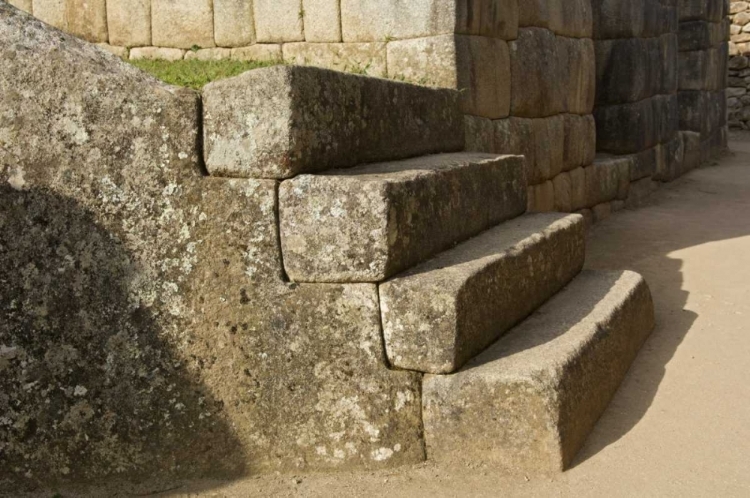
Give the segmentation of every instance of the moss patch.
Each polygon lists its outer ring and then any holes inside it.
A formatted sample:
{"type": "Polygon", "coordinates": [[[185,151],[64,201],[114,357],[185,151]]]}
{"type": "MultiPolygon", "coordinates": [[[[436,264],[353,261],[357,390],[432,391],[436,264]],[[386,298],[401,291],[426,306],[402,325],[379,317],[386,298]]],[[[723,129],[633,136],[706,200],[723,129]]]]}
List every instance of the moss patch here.
{"type": "Polygon", "coordinates": [[[142,59],[127,61],[135,66],[168,83],[174,85],[192,88],[198,90],[207,84],[213,81],[238,75],[248,70],[281,64],[281,61],[246,61],[224,60],[211,61],[191,60],[168,61],[162,60],[146,60],[142,59]]]}

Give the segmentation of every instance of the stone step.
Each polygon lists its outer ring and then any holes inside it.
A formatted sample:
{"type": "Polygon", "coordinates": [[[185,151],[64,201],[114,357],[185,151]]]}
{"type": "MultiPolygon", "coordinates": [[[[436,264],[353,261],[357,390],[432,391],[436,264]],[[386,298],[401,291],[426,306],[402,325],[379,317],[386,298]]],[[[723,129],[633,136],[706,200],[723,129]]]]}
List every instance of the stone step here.
{"type": "Polygon", "coordinates": [[[370,164],[344,170],[335,170],[319,175],[302,175],[281,183],[279,193],[281,243],[286,273],[295,282],[378,282],[407,269],[501,222],[524,213],[526,206],[526,181],[523,157],[472,153],[455,153],[435,155],[395,162],[370,164]]]}
{"type": "Polygon", "coordinates": [[[506,222],[387,281],[379,286],[382,320],[387,354],[392,365],[399,368],[432,373],[452,373],[482,351],[504,333],[535,310],[574,278],[581,271],[585,256],[585,231],[583,218],[579,215],[547,213],[523,216],[506,222]]]}
{"type": "Polygon", "coordinates": [[[297,175],[353,166],[370,162],[395,160],[435,153],[464,150],[464,121],[457,92],[309,67],[281,65],[248,71],[239,76],[210,83],[203,89],[204,147],[205,164],[210,175],[221,176],[283,179],[297,175]]]}
{"type": "Polygon", "coordinates": [[[640,348],[654,327],[654,311],[649,289],[642,277],[634,272],[605,272],[583,271],[572,283],[526,320],[455,374],[444,376],[426,375],[423,384],[423,418],[428,457],[437,461],[482,463],[511,473],[542,474],[562,471],[569,465],[611,399],[640,348]]]}

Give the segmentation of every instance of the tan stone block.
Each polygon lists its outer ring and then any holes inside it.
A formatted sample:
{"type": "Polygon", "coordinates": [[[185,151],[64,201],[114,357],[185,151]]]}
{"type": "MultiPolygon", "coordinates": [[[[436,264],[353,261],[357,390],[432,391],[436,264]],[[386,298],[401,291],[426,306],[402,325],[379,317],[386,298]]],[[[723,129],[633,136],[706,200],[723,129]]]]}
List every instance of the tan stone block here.
{"type": "Polygon", "coordinates": [[[457,88],[461,93],[464,113],[495,119],[506,117],[510,114],[511,91],[510,64],[510,55],[508,45],[504,40],[477,36],[456,35],[457,88]]]}
{"type": "Polygon", "coordinates": [[[528,212],[532,213],[547,212],[555,211],[555,196],[554,187],[552,181],[547,181],[538,185],[530,186],[528,196],[528,212]]]}
{"type": "Polygon", "coordinates": [[[564,122],[563,115],[546,118],[533,119],[512,117],[504,120],[495,120],[495,131],[494,144],[496,153],[504,153],[524,155],[526,159],[527,176],[531,185],[541,183],[553,178],[562,171],[564,154],[564,122]]]}
{"type": "Polygon", "coordinates": [[[130,59],[133,60],[145,59],[152,60],[163,60],[174,61],[183,59],[186,51],[181,49],[158,47],[137,47],[130,50],[130,59]]]}
{"type": "Polygon", "coordinates": [[[106,0],[66,0],[67,31],[87,41],[94,43],[108,41],[107,21],[106,0]]]}
{"type": "Polygon", "coordinates": [[[518,10],[518,0],[469,0],[466,2],[459,1],[458,3],[463,5],[473,3],[479,3],[479,7],[476,6],[472,7],[480,12],[480,23],[478,33],[467,33],[507,40],[512,40],[518,37],[519,8],[518,10]]]}
{"type": "Polygon", "coordinates": [[[570,194],[571,210],[576,211],[585,208],[587,204],[586,194],[585,169],[580,167],[568,172],[570,180],[570,194]]]}
{"type": "Polygon", "coordinates": [[[257,44],[251,46],[231,49],[231,57],[233,60],[252,61],[280,61],[283,59],[282,50],[282,46],[279,44],[257,44]]]}
{"type": "Polygon", "coordinates": [[[612,205],[609,201],[605,203],[599,204],[593,207],[591,211],[592,211],[595,223],[603,221],[611,216],[612,212],[612,205]]]}
{"type": "Polygon", "coordinates": [[[573,212],[571,197],[571,187],[570,174],[567,172],[563,172],[557,176],[552,180],[554,189],[555,210],[562,212],[573,212]]]}
{"type": "Polygon", "coordinates": [[[107,0],[107,22],[110,44],[128,47],[151,46],[151,0],[107,0]]]}
{"type": "Polygon", "coordinates": [[[66,0],[33,0],[33,16],[50,25],[62,30],[67,30],[66,7],[66,0]]]}
{"type": "Polygon", "coordinates": [[[207,48],[215,46],[214,37],[212,0],[193,0],[188,2],[183,0],[152,0],[152,41],[155,46],[164,47],[170,47],[188,49],[196,46],[200,48],[207,48]]]}
{"type": "Polygon", "coordinates": [[[117,46],[112,45],[104,43],[98,43],[97,46],[106,51],[116,56],[124,59],[128,59],[129,55],[129,51],[127,47],[117,46]]]}
{"type": "Polygon", "coordinates": [[[596,92],[596,59],[594,43],[592,39],[577,39],[561,37],[557,37],[562,67],[562,73],[565,81],[560,83],[567,88],[564,109],[568,112],[576,114],[590,114],[593,110],[596,92]]]}
{"type": "Polygon", "coordinates": [[[202,49],[194,51],[186,51],[184,58],[186,60],[192,60],[213,61],[231,58],[231,49],[227,48],[210,48],[208,49],[202,49]]]}
{"type": "Polygon", "coordinates": [[[276,42],[304,41],[303,26],[303,13],[301,0],[254,0],[255,28],[258,43],[276,42]]]}
{"type": "Polygon", "coordinates": [[[386,43],[318,43],[298,42],[298,43],[285,43],[282,48],[284,61],[299,65],[310,65],[335,70],[378,77],[383,77],[387,76],[386,63],[386,43]]]}
{"type": "Polygon", "coordinates": [[[456,26],[456,8],[454,2],[442,0],[381,0],[377,1],[367,0],[341,0],[341,17],[343,42],[367,42],[419,38],[444,34],[453,34],[456,26]]]}
{"type": "Polygon", "coordinates": [[[590,115],[582,116],[571,114],[563,114],[564,128],[564,137],[563,170],[568,171],[577,167],[586,166],[592,163],[595,157],[596,137],[596,128],[593,116],[590,115]]]}
{"type": "Polygon", "coordinates": [[[214,18],[214,37],[216,45],[223,47],[238,47],[255,44],[256,40],[254,22],[253,4],[252,0],[213,0],[214,18]]]}
{"type": "Polygon", "coordinates": [[[8,0],[9,3],[19,9],[24,11],[28,13],[32,13],[32,0],[8,0]]]}
{"type": "Polygon", "coordinates": [[[560,113],[565,109],[568,97],[569,68],[565,65],[567,61],[567,43],[546,28],[521,28],[518,39],[510,43],[512,87],[512,96],[511,113],[515,116],[532,118],[550,116],[560,113]]]}
{"type": "Polygon", "coordinates": [[[338,42],[342,41],[341,30],[341,20],[339,4],[339,0],[303,0],[304,24],[304,30],[305,40],[309,42],[338,42]]]}
{"type": "Polygon", "coordinates": [[[391,41],[387,45],[387,60],[388,78],[432,86],[456,89],[458,84],[456,67],[456,45],[454,35],[441,35],[431,37],[408,40],[391,41]]]}

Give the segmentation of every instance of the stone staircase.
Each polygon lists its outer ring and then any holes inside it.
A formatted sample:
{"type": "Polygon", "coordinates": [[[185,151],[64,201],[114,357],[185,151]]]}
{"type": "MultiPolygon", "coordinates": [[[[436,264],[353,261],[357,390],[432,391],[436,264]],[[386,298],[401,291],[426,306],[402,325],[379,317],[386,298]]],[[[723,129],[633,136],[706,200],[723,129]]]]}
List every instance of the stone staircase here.
{"type": "MultiPolygon", "coordinates": [[[[390,368],[423,373],[422,410],[427,458],[443,461],[481,462],[513,472],[547,473],[566,469],[617,389],[635,355],[655,324],[649,289],[641,277],[631,272],[582,272],[585,256],[585,222],[581,215],[557,213],[526,214],[526,173],[523,157],[453,152],[375,163],[298,175],[281,181],[279,188],[279,230],[284,270],[293,283],[377,283],[384,344],[390,368]]],[[[327,78],[327,73],[312,69],[318,77],[327,78]]],[[[378,146],[361,141],[360,147],[378,146]]],[[[440,149],[439,141],[427,148],[440,149]]],[[[616,177],[610,188],[618,189],[616,177]]],[[[430,100],[429,92],[419,98],[430,100]]]]}

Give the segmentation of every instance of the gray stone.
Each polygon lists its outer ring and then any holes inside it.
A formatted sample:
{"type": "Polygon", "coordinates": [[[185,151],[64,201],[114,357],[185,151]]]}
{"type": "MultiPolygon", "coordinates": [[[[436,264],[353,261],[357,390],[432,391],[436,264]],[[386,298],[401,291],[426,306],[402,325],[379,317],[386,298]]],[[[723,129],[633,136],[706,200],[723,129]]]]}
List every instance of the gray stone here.
{"type": "Polygon", "coordinates": [[[653,179],[660,181],[671,181],[685,173],[684,150],[683,138],[678,135],[665,144],[661,144],[656,147],[657,153],[657,167],[653,179]]]}
{"type": "Polygon", "coordinates": [[[282,49],[280,44],[256,44],[251,46],[245,47],[233,48],[231,51],[231,57],[233,60],[252,61],[281,61],[283,58],[282,49]]]}
{"type": "Polygon", "coordinates": [[[637,38],[642,36],[645,25],[645,0],[592,0],[594,38],[598,39],[637,38]]]}
{"type": "Polygon", "coordinates": [[[552,32],[542,28],[521,28],[518,39],[510,43],[512,87],[511,112],[512,116],[534,118],[555,115],[564,109],[568,95],[567,69],[561,60],[561,46],[552,32]]]}
{"type": "Polygon", "coordinates": [[[416,39],[391,41],[387,43],[387,59],[388,77],[396,80],[412,82],[423,85],[454,89],[458,89],[456,40],[455,35],[449,34],[416,39]]]}
{"type": "Polygon", "coordinates": [[[567,173],[570,175],[570,193],[571,211],[575,212],[587,207],[586,173],[586,168],[577,168],[567,173]]]}
{"type": "Polygon", "coordinates": [[[565,118],[561,114],[550,118],[529,119],[512,117],[504,120],[495,121],[495,130],[494,145],[496,153],[525,155],[526,160],[526,167],[529,184],[538,184],[550,179],[560,173],[564,168],[565,140],[565,118]]]}
{"type": "Polygon", "coordinates": [[[679,45],[681,51],[691,51],[709,49],[725,41],[724,27],[722,23],[714,23],[702,21],[689,21],[680,23],[679,28],[679,45]]]}
{"type": "Polygon", "coordinates": [[[591,39],[578,39],[562,37],[557,37],[560,60],[557,62],[562,65],[563,80],[558,83],[567,89],[562,109],[567,112],[577,114],[590,114],[594,107],[596,92],[596,61],[594,43],[591,39]]]}
{"type": "Polygon", "coordinates": [[[597,104],[620,104],[639,101],[657,94],[661,90],[662,82],[661,60],[662,55],[660,39],[654,38],[646,39],[630,38],[624,39],[605,40],[596,42],[596,98],[597,104]]]}
{"type": "Polygon", "coordinates": [[[700,166],[701,161],[700,154],[700,134],[695,132],[687,131],[680,131],[679,135],[683,142],[683,170],[687,172],[700,166]]]}
{"type": "Polygon", "coordinates": [[[160,60],[171,61],[182,60],[187,52],[182,49],[173,48],[151,47],[135,47],[129,51],[129,58],[133,60],[138,60],[142,59],[151,60],[160,60]]]}
{"type": "Polygon", "coordinates": [[[585,235],[582,217],[575,215],[544,214],[524,216],[504,223],[414,268],[387,281],[379,286],[383,328],[387,353],[391,364],[397,368],[433,373],[453,373],[565,286],[582,268],[584,260],[585,235]]]}
{"type": "Polygon", "coordinates": [[[719,57],[723,54],[717,49],[702,50],[685,52],[680,52],[678,65],[679,71],[679,90],[718,90],[722,83],[721,78],[719,78],[719,57]]]}
{"type": "Polygon", "coordinates": [[[523,158],[475,153],[461,153],[429,156],[396,162],[366,165],[346,170],[331,171],[323,175],[302,175],[282,183],[280,189],[280,230],[285,269],[291,280],[311,282],[378,282],[407,269],[494,225],[523,213],[526,207],[525,182],[523,158]]]}
{"type": "Polygon", "coordinates": [[[256,41],[254,22],[253,3],[246,0],[213,0],[214,20],[214,35],[216,44],[221,47],[239,47],[253,45],[256,41]]]}
{"type": "Polygon", "coordinates": [[[596,125],[592,115],[581,116],[570,114],[563,114],[564,128],[564,132],[563,171],[568,171],[580,166],[586,166],[592,163],[595,157],[596,151],[596,125]]]}
{"type": "Polygon", "coordinates": [[[466,145],[465,150],[469,152],[482,152],[491,153],[495,151],[494,142],[494,125],[492,120],[475,116],[465,115],[465,125],[466,145]]]}
{"type": "Polygon", "coordinates": [[[339,0],[303,0],[302,3],[305,40],[309,42],[342,42],[341,26],[340,5],[339,0]]]}
{"type": "Polygon", "coordinates": [[[659,131],[654,114],[654,97],[640,101],[626,104],[600,106],[593,110],[597,128],[597,151],[608,152],[616,154],[626,154],[638,152],[654,146],[659,142],[659,131]]]}
{"type": "Polygon", "coordinates": [[[456,47],[456,74],[457,88],[460,92],[462,103],[462,107],[465,113],[494,119],[509,116],[511,103],[511,61],[508,44],[503,40],[486,37],[456,35],[455,39],[456,47]]]}
{"type": "Polygon", "coordinates": [[[543,213],[555,211],[555,198],[554,185],[552,181],[548,180],[546,182],[528,187],[528,196],[527,211],[531,213],[543,213]]]}
{"type": "Polygon", "coordinates": [[[680,22],[686,21],[697,20],[720,22],[725,14],[724,11],[724,0],[678,0],[679,16],[680,22]]]}
{"type": "Polygon", "coordinates": [[[643,343],[654,327],[654,312],[650,293],[643,278],[633,272],[584,272],[567,287],[535,313],[456,374],[446,376],[426,375],[423,384],[423,414],[428,458],[441,462],[483,464],[495,469],[528,475],[558,472],[568,467],[609,402],[643,343]]]}
{"type": "Polygon", "coordinates": [[[632,182],[630,186],[628,198],[626,200],[626,207],[629,209],[635,209],[644,206],[650,196],[657,188],[657,182],[653,181],[650,176],[642,179],[632,182]]]}
{"type": "Polygon", "coordinates": [[[390,160],[430,153],[461,150],[464,146],[463,121],[456,92],[340,73],[312,67],[276,66],[246,72],[240,76],[211,83],[203,89],[204,133],[204,153],[208,170],[212,175],[275,178],[288,178],[301,173],[353,166],[366,161],[390,160]]]}
{"type": "Polygon", "coordinates": [[[586,207],[591,207],[620,198],[625,185],[629,183],[630,173],[630,160],[629,156],[623,157],[612,156],[610,157],[598,157],[592,165],[584,168],[585,174],[586,196],[586,207]]]}
{"type": "Polygon", "coordinates": [[[628,156],[631,158],[630,173],[630,181],[633,182],[640,179],[654,175],[657,170],[658,152],[657,147],[653,147],[641,152],[628,156]]]}
{"type": "Polygon", "coordinates": [[[662,65],[661,70],[662,81],[661,82],[660,93],[665,94],[674,94],[678,89],[678,81],[679,77],[678,72],[678,57],[679,44],[677,35],[673,34],[668,34],[660,37],[661,61],[662,65]]]}
{"type": "Polygon", "coordinates": [[[293,285],[284,282],[278,235],[277,181],[205,178],[200,161],[198,94],[168,86],[95,47],[57,31],[0,3],[0,58],[6,65],[0,76],[0,213],[1,244],[0,349],[7,364],[0,376],[0,414],[12,424],[0,434],[3,457],[0,480],[15,489],[110,478],[133,479],[225,478],[260,472],[385,467],[423,461],[418,374],[387,369],[375,285],[293,285]],[[21,116],[56,116],[52,119],[28,120],[21,116]]]}
{"type": "Polygon", "coordinates": [[[570,172],[563,172],[558,175],[552,180],[554,193],[554,210],[560,212],[573,212],[571,177],[570,172]]]}
{"type": "Polygon", "coordinates": [[[376,77],[387,77],[386,58],[386,43],[321,43],[295,42],[283,44],[283,58],[285,62],[298,65],[309,65],[334,70],[376,77]]]}
{"type": "Polygon", "coordinates": [[[280,43],[298,41],[304,41],[303,24],[304,13],[302,4],[302,0],[253,0],[256,36],[259,43],[280,43]]]}
{"type": "Polygon", "coordinates": [[[594,223],[598,223],[603,221],[610,217],[612,213],[612,202],[606,202],[595,206],[591,209],[594,219],[594,223]]]}
{"type": "Polygon", "coordinates": [[[376,2],[368,0],[341,0],[341,17],[343,42],[366,42],[409,39],[454,33],[457,22],[457,9],[454,2],[442,0],[411,0],[407,2],[400,0],[383,0],[376,2]]]}
{"type": "Polygon", "coordinates": [[[231,49],[227,48],[210,48],[206,49],[185,51],[184,60],[192,60],[213,61],[227,59],[231,59],[231,49]]]}

